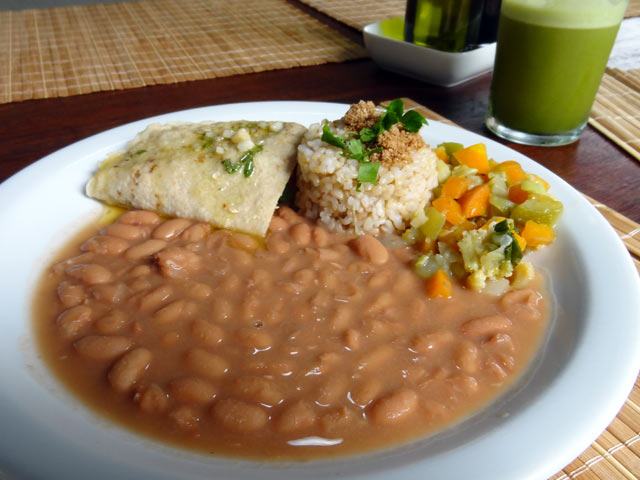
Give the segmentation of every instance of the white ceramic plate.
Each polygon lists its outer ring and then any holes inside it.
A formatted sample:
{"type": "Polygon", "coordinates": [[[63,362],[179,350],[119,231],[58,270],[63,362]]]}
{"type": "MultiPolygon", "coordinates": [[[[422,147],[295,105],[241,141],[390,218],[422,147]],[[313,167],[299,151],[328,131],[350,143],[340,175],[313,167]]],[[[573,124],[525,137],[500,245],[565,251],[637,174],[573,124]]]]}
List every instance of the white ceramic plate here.
{"type": "Polygon", "coordinates": [[[545,344],[527,375],[516,386],[484,410],[454,428],[398,448],[356,457],[297,464],[269,464],[203,456],[163,446],[135,435],[96,416],[65,392],[39,359],[32,340],[30,306],[33,286],[53,251],[90,218],[100,214],[102,206],[83,195],[84,185],[106,154],[119,148],[151,122],[218,120],[287,120],[306,124],[340,117],[346,110],[346,105],[302,102],[269,102],[208,107],[164,115],[121,126],[71,145],[40,160],[0,185],[0,225],[2,332],[0,340],[0,477],[39,479],[188,479],[221,478],[274,480],[284,478],[393,478],[397,480],[421,478],[546,479],[574,459],[603,431],[621,407],[632,386],[640,364],[640,288],[637,275],[623,245],[608,224],[584,198],[561,179],[529,159],[487,138],[433,121],[422,131],[431,145],[451,140],[465,144],[486,142],[489,154],[498,160],[516,159],[528,170],[547,178],[553,192],[566,206],[554,245],[538,253],[535,262],[549,274],[557,304],[545,344]]]}

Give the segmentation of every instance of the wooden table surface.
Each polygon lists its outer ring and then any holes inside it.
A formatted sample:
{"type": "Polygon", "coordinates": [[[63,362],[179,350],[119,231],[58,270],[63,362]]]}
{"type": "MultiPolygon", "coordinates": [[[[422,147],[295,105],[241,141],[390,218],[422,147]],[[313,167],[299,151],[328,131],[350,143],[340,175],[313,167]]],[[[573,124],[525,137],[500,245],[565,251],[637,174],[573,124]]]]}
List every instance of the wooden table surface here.
{"type": "MultiPolygon", "coordinates": [[[[0,182],[48,154],[71,143],[113,127],[150,116],[195,107],[236,102],[274,100],[306,100],[350,103],[362,99],[378,101],[400,97],[409,97],[470,130],[494,138],[483,125],[491,77],[487,74],[457,87],[447,89],[426,84],[379,69],[370,59],[352,62],[258,73],[217,79],[156,86],[120,91],[95,93],[63,98],[25,101],[0,105],[0,182]]],[[[640,163],[592,128],[588,126],[578,142],[568,146],[549,148],[524,146],[507,143],[513,148],[534,159],[559,175],[577,189],[640,223],[640,163]]]]}

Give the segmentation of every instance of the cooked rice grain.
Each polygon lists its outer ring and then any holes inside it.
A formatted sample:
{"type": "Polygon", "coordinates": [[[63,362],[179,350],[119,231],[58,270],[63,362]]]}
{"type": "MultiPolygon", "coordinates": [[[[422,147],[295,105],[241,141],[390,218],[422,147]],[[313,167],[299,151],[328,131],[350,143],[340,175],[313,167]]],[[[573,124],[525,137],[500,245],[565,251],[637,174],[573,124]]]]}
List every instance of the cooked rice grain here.
{"type": "MultiPolygon", "coordinates": [[[[343,158],[341,150],[322,141],[322,124],[313,124],[309,129],[298,148],[297,205],[307,217],[319,220],[333,230],[376,235],[398,233],[405,229],[416,210],[424,206],[431,199],[431,190],[437,185],[436,156],[427,146],[409,153],[411,159],[398,165],[380,165],[377,184],[362,183],[359,193],[357,189],[358,160],[343,158]]],[[[343,122],[332,123],[332,131],[338,135],[344,135],[343,122]]]]}

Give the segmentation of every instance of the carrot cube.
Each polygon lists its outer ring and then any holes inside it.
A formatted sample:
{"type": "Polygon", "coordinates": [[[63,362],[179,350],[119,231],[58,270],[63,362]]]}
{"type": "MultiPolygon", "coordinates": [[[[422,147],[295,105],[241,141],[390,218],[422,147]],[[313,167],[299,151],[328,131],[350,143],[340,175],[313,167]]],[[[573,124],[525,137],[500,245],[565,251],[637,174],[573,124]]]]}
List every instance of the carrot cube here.
{"type": "Polygon", "coordinates": [[[543,245],[547,245],[553,242],[555,238],[555,232],[549,225],[539,224],[531,220],[528,220],[521,232],[521,236],[525,239],[527,245],[531,247],[535,247],[543,245]]]}
{"type": "Polygon", "coordinates": [[[520,184],[517,184],[510,187],[508,192],[508,196],[509,200],[513,202],[518,204],[522,203],[528,199],[529,193],[521,188],[520,184]]]}
{"type": "Polygon", "coordinates": [[[485,144],[479,143],[452,153],[454,157],[461,165],[465,165],[471,168],[475,168],[479,174],[487,174],[491,170],[485,144]]]}
{"type": "Polygon", "coordinates": [[[461,197],[467,190],[470,184],[470,182],[467,178],[463,177],[456,177],[450,176],[445,182],[442,186],[441,196],[446,196],[453,199],[457,199],[461,197]]]}
{"type": "Polygon", "coordinates": [[[463,216],[466,218],[470,218],[485,215],[489,207],[490,193],[490,188],[486,183],[475,187],[468,191],[460,198],[459,203],[461,207],[463,216]]]}
{"type": "Polygon", "coordinates": [[[440,197],[433,201],[432,206],[442,213],[445,217],[447,221],[453,225],[456,225],[461,222],[465,220],[465,217],[463,216],[461,207],[459,203],[455,200],[451,198],[445,197],[440,197]]]}
{"type": "Polygon", "coordinates": [[[425,289],[427,296],[431,298],[451,298],[453,292],[452,281],[444,270],[439,269],[436,273],[426,280],[425,289]]]}

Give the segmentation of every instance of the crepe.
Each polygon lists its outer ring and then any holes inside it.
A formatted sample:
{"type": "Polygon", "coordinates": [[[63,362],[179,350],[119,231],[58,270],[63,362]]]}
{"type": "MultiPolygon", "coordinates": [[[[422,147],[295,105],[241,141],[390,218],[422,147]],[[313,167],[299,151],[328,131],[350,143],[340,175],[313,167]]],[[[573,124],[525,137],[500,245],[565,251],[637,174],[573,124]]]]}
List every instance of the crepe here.
{"type": "Polygon", "coordinates": [[[296,151],[305,127],[296,123],[235,121],[223,122],[153,124],[137,135],[127,146],[126,151],[111,155],[99,168],[86,187],[87,195],[110,204],[150,210],[170,216],[191,218],[211,223],[215,227],[235,230],[261,236],[265,234],[278,201],[296,164],[296,151]]]}

